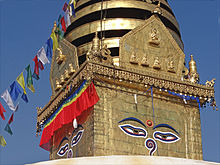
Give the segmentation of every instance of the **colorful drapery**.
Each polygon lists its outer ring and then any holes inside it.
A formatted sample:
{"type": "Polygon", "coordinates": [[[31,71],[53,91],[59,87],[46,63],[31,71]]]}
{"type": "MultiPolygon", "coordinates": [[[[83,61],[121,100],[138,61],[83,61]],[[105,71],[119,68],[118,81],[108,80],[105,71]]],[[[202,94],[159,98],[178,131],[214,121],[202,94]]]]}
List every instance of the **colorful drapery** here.
{"type": "Polygon", "coordinates": [[[96,104],[98,102],[99,98],[97,94],[93,83],[89,82],[85,80],[82,84],[74,93],[64,100],[62,104],[61,104],[53,115],[52,114],[50,118],[48,118],[44,125],[44,127],[41,138],[40,145],[42,148],[49,151],[50,149],[51,143],[51,139],[54,134],[54,132],[60,128],[64,125],[72,123],[74,119],[75,119],[79,116],[85,111],[89,108],[96,104]]]}

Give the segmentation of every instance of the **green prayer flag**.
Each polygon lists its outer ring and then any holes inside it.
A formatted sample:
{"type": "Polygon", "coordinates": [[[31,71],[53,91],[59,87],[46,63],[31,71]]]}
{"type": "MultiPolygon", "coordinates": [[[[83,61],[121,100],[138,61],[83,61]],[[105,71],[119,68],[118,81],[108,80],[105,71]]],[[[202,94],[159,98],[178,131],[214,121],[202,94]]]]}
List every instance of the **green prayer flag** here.
{"type": "Polygon", "coordinates": [[[3,136],[0,136],[0,146],[1,144],[4,148],[5,147],[7,143],[6,142],[3,136]]]}
{"type": "Polygon", "coordinates": [[[35,90],[33,84],[32,76],[31,67],[30,69],[30,64],[25,68],[27,72],[27,81],[26,79],[27,83],[27,86],[34,94],[35,90]]]}
{"type": "Polygon", "coordinates": [[[4,130],[10,134],[11,136],[13,134],[11,129],[8,123],[7,124],[4,130]]]}

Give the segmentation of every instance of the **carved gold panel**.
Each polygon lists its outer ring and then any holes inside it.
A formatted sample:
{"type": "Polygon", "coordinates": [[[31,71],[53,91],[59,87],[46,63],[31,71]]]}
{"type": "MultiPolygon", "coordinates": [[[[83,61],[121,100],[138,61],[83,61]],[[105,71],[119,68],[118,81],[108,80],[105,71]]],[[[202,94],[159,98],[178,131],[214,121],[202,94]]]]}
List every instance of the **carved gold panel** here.
{"type": "Polygon", "coordinates": [[[164,73],[164,74],[181,78],[184,67],[184,62],[185,56],[183,52],[178,45],[170,33],[157,16],[155,14],[150,18],[143,24],[134,29],[121,38],[120,43],[120,66],[124,68],[136,69],[144,71],[151,71],[159,73],[164,73]]]}
{"type": "Polygon", "coordinates": [[[77,48],[66,40],[64,39],[60,41],[59,42],[59,46],[53,53],[51,68],[50,75],[50,81],[53,95],[60,89],[63,87],[61,86],[65,84],[65,83],[75,71],[79,68],[78,61],[77,52],[77,48]]]}

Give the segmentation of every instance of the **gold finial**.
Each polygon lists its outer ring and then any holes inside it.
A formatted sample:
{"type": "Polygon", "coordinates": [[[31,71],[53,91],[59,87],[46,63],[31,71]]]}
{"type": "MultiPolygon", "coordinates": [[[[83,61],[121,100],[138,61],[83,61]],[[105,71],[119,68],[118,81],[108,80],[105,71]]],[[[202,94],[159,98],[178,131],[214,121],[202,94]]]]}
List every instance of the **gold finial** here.
{"type": "Polygon", "coordinates": [[[93,37],[92,45],[92,49],[94,52],[98,52],[100,49],[100,41],[98,37],[98,33],[96,30],[95,35],[94,39],[93,37]]]}
{"type": "Polygon", "coordinates": [[[55,32],[57,25],[55,20],[54,23],[53,27],[52,32],[55,32]]]}
{"type": "Polygon", "coordinates": [[[58,79],[56,77],[56,86],[55,91],[58,91],[62,86],[60,84],[58,79]]]}
{"type": "Polygon", "coordinates": [[[192,54],[190,57],[191,58],[189,64],[189,77],[190,81],[194,83],[198,83],[199,81],[199,74],[197,72],[196,62],[194,61],[193,56],[192,54]]]}
{"type": "Polygon", "coordinates": [[[69,65],[69,75],[72,75],[77,71],[73,68],[73,64],[71,62],[69,65]]]}
{"type": "Polygon", "coordinates": [[[155,59],[153,67],[155,69],[160,69],[161,67],[160,62],[158,57],[155,57],[155,59]]]}
{"type": "Polygon", "coordinates": [[[64,72],[65,76],[65,81],[66,81],[70,78],[67,68],[64,72]]]}
{"type": "Polygon", "coordinates": [[[65,82],[64,75],[61,75],[60,78],[60,83],[62,86],[65,82]]]}
{"type": "Polygon", "coordinates": [[[159,0],[157,6],[152,12],[152,13],[162,15],[162,11],[160,6],[160,2],[159,0]]]}

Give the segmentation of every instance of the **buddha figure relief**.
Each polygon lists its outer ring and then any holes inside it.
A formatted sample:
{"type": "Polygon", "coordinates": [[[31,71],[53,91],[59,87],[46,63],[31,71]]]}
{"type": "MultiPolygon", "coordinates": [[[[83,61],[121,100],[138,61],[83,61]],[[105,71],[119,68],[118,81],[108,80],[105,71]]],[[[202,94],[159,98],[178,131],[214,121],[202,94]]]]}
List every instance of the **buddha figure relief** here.
{"type": "Polygon", "coordinates": [[[159,62],[159,57],[155,57],[154,63],[153,66],[154,69],[160,69],[161,67],[160,60],[159,62]]]}
{"type": "Polygon", "coordinates": [[[159,32],[158,31],[156,28],[153,28],[150,33],[150,35],[149,33],[150,37],[149,44],[157,46],[160,44],[159,32]]]}
{"type": "Polygon", "coordinates": [[[168,63],[168,72],[176,73],[175,72],[174,62],[173,59],[170,59],[168,63]]]}
{"type": "Polygon", "coordinates": [[[144,55],[142,61],[141,60],[141,65],[147,67],[149,66],[148,59],[147,55],[144,55]]]}
{"type": "Polygon", "coordinates": [[[138,64],[136,55],[133,51],[132,54],[130,57],[130,63],[133,64],[138,64]]]}
{"type": "Polygon", "coordinates": [[[61,48],[57,48],[57,49],[59,53],[59,54],[56,59],[56,63],[59,65],[63,63],[62,62],[66,60],[66,55],[62,54],[62,52],[61,48]]]}

